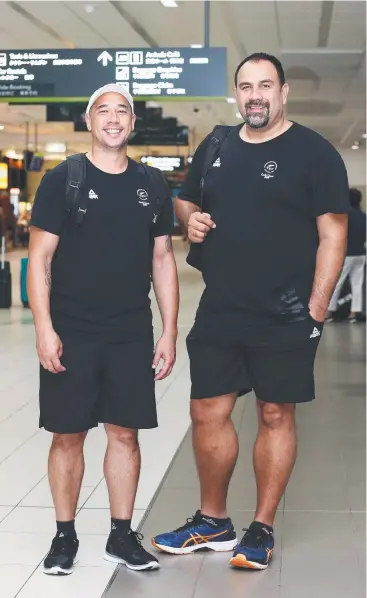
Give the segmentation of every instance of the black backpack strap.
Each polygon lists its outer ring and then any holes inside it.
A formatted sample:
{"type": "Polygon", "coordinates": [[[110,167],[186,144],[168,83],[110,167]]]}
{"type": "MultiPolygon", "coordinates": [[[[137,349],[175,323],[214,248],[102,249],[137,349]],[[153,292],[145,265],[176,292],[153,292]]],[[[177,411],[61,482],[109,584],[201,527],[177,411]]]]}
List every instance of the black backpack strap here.
{"type": "Polygon", "coordinates": [[[204,188],[205,178],[208,172],[217,158],[219,154],[221,148],[228,135],[233,128],[232,126],[218,125],[213,129],[211,134],[210,141],[206,152],[205,157],[202,168],[202,174],[200,182],[200,208],[203,212],[204,188]]]}
{"type": "Polygon", "coordinates": [[[86,170],[86,159],[85,154],[75,154],[67,157],[67,165],[68,169],[67,173],[66,190],[66,211],[70,214],[73,209],[78,208],[77,211],[76,221],[79,226],[81,225],[87,209],[87,198],[82,198],[80,191],[82,188],[85,180],[86,170]],[[79,196],[81,200],[79,203],[79,196]]]}

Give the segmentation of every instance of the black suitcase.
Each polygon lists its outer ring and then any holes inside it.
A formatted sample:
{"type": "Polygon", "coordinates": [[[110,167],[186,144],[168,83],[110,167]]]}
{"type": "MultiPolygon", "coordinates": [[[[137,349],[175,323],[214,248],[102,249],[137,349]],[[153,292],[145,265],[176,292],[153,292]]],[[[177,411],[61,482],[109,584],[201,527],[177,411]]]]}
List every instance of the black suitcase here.
{"type": "Polygon", "coordinates": [[[12,289],[11,278],[10,264],[11,263],[7,262],[0,263],[0,308],[10,308],[12,301],[12,292],[11,294],[12,289]]]}
{"type": "Polygon", "coordinates": [[[3,235],[1,239],[1,232],[0,230],[1,247],[0,270],[0,308],[10,308],[12,301],[12,289],[11,278],[10,263],[5,260],[5,238],[3,235]]]}

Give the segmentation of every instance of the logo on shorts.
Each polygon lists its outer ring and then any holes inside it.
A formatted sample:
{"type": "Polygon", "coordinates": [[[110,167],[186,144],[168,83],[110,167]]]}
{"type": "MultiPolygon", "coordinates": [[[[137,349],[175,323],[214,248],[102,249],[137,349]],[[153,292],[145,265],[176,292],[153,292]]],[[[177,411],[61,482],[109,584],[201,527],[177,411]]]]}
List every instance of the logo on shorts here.
{"type": "Polygon", "coordinates": [[[320,336],[320,332],[315,326],[312,333],[310,336],[310,338],[315,338],[319,336],[320,336]]]}
{"type": "Polygon", "coordinates": [[[140,204],[144,206],[148,206],[149,205],[148,198],[148,192],[144,189],[138,189],[137,192],[138,199],[140,204]]]}
{"type": "Polygon", "coordinates": [[[265,164],[263,170],[265,171],[260,175],[266,179],[274,178],[274,174],[276,171],[278,167],[276,162],[274,161],[270,161],[265,164]]]}

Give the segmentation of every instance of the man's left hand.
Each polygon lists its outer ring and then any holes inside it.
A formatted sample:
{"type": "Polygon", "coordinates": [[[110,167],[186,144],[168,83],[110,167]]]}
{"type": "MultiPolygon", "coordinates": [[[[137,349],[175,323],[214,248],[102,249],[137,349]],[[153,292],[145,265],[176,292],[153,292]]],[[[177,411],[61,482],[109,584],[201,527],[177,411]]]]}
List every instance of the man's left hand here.
{"type": "Polygon", "coordinates": [[[156,345],[153,363],[153,367],[156,369],[162,359],[163,364],[160,370],[156,373],[155,377],[155,381],[162,380],[170,375],[174,366],[176,358],[176,336],[166,333],[164,333],[156,345]]]}

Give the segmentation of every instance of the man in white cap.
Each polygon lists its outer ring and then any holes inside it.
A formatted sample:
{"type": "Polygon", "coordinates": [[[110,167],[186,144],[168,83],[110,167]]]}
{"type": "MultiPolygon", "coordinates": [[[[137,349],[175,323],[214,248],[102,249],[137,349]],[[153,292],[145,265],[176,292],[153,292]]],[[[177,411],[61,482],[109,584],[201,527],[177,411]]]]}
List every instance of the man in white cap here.
{"type": "Polygon", "coordinates": [[[160,173],[151,171],[127,157],[127,143],[135,123],[134,106],[132,96],[120,85],[110,84],[99,89],[91,96],[86,112],[86,122],[92,137],[92,148],[82,159],[85,164],[85,177],[80,191],[79,210],[65,211],[65,198],[69,172],[66,160],[45,175],[37,191],[32,215],[28,278],[29,299],[34,318],[40,367],[40,426],[54,434],[49,457],[49,478],[56,514],[57,532],[44,563],[44,573],[65,575],[73,572],[78,545],[74,522],[84,470],[83,446],[88,430],[103,422],[108,442],[104,465],[111,512],[111,531],[106,548],[105,559],[137,570],[159,568],[158,560],[143,548],[140,535],[130,528],[140,469],[138,430],[157,427],[155,382],[169,376],[174,364],[177,332],[178,290],[177,271],[172,249],[173,209],[169,189],[160,173]],[[163,333],[154,350],[152,322],[149,295],[151,278],[162,317],[163,333]],[[84,216],[82,224],[76,219],[81,210],[84,216]]]}

